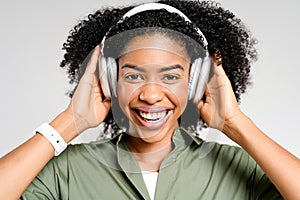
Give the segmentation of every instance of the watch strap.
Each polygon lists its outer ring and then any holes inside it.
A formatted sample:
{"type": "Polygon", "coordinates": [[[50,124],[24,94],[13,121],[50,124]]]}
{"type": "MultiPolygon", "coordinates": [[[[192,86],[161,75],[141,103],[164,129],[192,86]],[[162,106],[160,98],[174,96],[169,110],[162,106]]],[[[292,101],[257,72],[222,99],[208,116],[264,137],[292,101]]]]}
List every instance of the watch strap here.
{"type": "Polygon", "coordinates": [[[39,133],[45,137],[51,144],[54,147],[55,151],[55,156],[57,156],[65,150],[67,146],[67,144],[58,132],[51,126],[47,123],[42,123],[37,129],[36,127],[34,134],[39,133]]]}

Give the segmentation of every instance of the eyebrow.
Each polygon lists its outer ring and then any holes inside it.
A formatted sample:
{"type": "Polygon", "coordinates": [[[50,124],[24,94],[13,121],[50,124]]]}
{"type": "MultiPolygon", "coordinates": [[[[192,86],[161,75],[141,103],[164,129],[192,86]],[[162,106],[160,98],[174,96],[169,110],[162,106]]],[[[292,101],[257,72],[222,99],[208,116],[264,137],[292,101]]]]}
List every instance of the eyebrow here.
{"type": "MultiPolygon", "coordinates": [[[[158,70],[159,73],[175,69],[180,69],[184,71],[184,69],[181,65],[177,64],[173,65],[165,67],[164,67],[158,70]]],[[[147,71],[143,68],[138,66],[127,64],[126,64],[122,66],[121,69],[128,68],[136,70],[141,72],[145,72],[147,71]]]]}
{"type": "Polygon", "coordinates": [[[180,70],[184,71],[184,69],[181,65],[177,64],[173,65],[161,68],[160,70],[159,68],[159,72],[163,72],[175,69],[182,69],[180,70]]]}
{"type": "Polygon", "coordinates": [[[136,70],[142,72],[146,72],[146,70],[145,69],[138,66],[127,64],[126,64],[122,66],[121,69],[128,68],[136,70]]]}

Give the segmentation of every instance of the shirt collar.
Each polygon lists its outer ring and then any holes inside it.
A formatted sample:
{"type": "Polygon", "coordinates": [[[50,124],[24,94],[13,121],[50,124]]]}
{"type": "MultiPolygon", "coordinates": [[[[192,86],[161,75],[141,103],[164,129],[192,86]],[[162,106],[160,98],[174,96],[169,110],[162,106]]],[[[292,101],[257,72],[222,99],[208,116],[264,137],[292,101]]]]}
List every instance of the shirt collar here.
{"type": "MultiPolygon", "coordinates": [[[[161,168],[169,165],[176,161],[191,145],[201,145],[203,141],[199,138],[191,134],[186,130],[184,128],[178,127],[180,128],[175,129],[174,133],[172,137],[173,147],[173,149],[169,154],[164,160],[161,165],[161,168]]],[[[135,173],[139,173],[140,169],[135,159],[131,153],[125,142],[125,138],[127,137],[127,133],[121,133],[120,135],[113,139],[116,143],[118,157],[118,161],[121,167],[125,171],[127,171],[135,173]]]]}
{"type": "MultiPolygon", "coordinates": [[[[126,133],[122,133],[110,141],[116,145],[117,151],[117,160],[120,167],[127,177],[139,192],[145,199],[149,198],[147,190],[141,174],[141,170],[138,164],[133,155],[130,151],[125,142],[125,139],[127,135],[126,133]]],[[[173,149],[163,161],[160,167],[160,170],[172,164],[183,155],[186,150],[188,150],[191,145],[199,145],[202,143],[201,139],[191,135],[187,131],[182,128],[177,128],[174,132],[172,139],[173,145],[173,149]]]]}

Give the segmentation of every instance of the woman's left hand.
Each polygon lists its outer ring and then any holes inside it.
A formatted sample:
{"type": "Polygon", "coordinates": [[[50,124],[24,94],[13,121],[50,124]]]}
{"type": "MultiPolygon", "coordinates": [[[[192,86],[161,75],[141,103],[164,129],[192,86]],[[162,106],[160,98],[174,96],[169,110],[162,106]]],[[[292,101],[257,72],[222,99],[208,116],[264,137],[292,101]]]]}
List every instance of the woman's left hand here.
{"type": "MultiPolygon", "coordinates": [[[[206,97],[205,101],[200,100],[197,106],[199,110],[200,114],[202,118],[210,127],[215,128],[222,132],[225,126],[229,127],[234,123],[235,119],[239,117],[244,115],[240,110],[236,99],[230,82],[221,64],[218,65],[216,60],[217,59],[213,58],[212,68],[213,74],[208,83],[205,92],[206,97]]],[[[232,139],[233,139],[231,135],[227,135],[232,139]]]]}
{"type": "Polygon", "coordinates": [[[300,199],[299,191],[297,192],[300,187],[299,181],[300,175],[300,159],[290,153],[275,142],[266,135],[240,110],[237,102],[230,82],[221,65],[218,66],[214,58],[213,69],[213,76],[209,81],[205,93],[206,97],[205,101],[200,100],[197,106],[204,121],[212,128],[216,128],[226,134],[227,136],[238,144],[251,155],[251,156],[263,170],[284,197],[284,199],[300,199]]]}

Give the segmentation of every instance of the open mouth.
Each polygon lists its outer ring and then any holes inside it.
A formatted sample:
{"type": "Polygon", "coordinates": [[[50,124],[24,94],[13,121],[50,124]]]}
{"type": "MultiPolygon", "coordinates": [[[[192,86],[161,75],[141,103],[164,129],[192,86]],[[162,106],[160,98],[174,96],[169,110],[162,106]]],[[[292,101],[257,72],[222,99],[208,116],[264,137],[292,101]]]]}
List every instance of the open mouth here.
{"type": "Polygon", "coordinates": [[[138,113],[142,119],[150,123],[156,123],[163,119],[167,114],[168,111],[158,112],[153,113],[140,111],[138,113]]]}
{"type": "Polygon", "coordinates": [[[153,110],[149,110],[133,109],[136,117],[141,124],[146,127],[151,128],[158,128],[164,125],[164,124],[172,113],[172,110],[170,109],[163,109],[157,110],[159,109],[153,110]]]}

